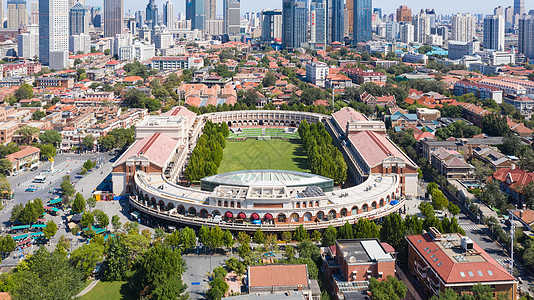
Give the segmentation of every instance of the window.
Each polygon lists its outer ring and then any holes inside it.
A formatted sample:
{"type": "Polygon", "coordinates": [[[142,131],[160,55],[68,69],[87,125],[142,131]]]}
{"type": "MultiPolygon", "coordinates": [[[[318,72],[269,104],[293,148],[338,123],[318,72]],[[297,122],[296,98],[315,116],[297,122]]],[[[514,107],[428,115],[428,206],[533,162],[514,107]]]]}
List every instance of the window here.
{"type": "Polygon", "coordinates": [[[470,277],[474,277],[474,275],[472,271],[468,271],[468,273],[470,277]]]}
{"type": "Polygon", "coordinates": [[[465,273],[464,272],[460,272],[460,276],[462,277],[466,277],[465,273]]]}
{"type": "Polygon", "coordinates": [[[487,271],[489,276],[493,276],[493,272],[490,270],[487,271]]]}
{"type": "Polygon", "coordinates": [[[481,278],[483,275],[484,274],[480,271],[477,271],[478,274],[481,278]]]}

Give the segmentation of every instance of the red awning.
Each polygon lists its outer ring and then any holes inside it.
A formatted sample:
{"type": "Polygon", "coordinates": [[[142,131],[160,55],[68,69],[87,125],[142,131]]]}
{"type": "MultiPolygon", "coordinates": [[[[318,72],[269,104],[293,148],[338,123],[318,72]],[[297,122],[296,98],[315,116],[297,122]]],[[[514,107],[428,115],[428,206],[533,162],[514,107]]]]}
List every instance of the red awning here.
{"type": "Polygon", "coordinates": [[[259,215],[257,213],[253,213],[252,215],[251,213],[251,219],[255,220],[259,219],[259,215]]]}
{"type": "Polygon", "coordinates": [[[263,217],[267,220],[272,220],[273,218],[273,216],[272,215],[268,213],[269,214],[267,214],[263,217]]]}
{"type": "Polygon", "coordinates": [[[245,213],[240,212],[238,215],[238,218],[241,219],[245,219],[246,217],[245,213]]]}
{"type": "Polygon", "coordinates": [[[233,216],[232,212],[229,212],[229,211],[225,213],[225,216],[228,218],[232,218],[233,216]]]}

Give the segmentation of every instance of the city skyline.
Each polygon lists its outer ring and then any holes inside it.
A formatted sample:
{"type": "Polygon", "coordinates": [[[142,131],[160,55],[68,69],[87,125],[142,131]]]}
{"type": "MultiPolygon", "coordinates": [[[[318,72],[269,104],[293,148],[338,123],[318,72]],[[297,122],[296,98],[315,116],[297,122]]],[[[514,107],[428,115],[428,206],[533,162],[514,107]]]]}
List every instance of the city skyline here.
{"type": "MultiPolygon", "coordinates": [[[[395,13],[399,5],[406,5],[412,9],[412,13],[416,14],[419,10],[429,8],[434,8],[438,14],[446,14],[467,13],[476,14],[481,13],[485,15],[493,14],[493,9],[498,6],[506,7],[515,5],[513,0],[507,1],[489,0],[484,2],[484,6],[480,8],[480,4],[474,1],[470,2],[455,0],[444,2],[429,3],[421,0],[396,0],[392,1],[384,0],[373,0],[373,7],[380,8],[384,14],[388,14],[395,13]],[[461,6],[463,9],[456,9],[461,6]]],[[[282,9],[282,0],[267,0],[263,1],[245,0],[241,0],[241,14],[250,11],[254,11],[259,12],[264,9],[282,9]]],[[[145,10],[148,1],[143,1],[125,0],[125,14],[129,10],[132,15],[138,10],[145,10]]],[[[173,2],[175,9],[175,14],[182,12],[185,14],[185,4],[186,0],[177,0],[173,2]]],[[[217,16],[223,17],[223,0],[217,0],[217,16]]],[[[103,6],[103,0],[87,0],[85,5],[103,6]]],[[[525,3],[525,11],[527,14],[530,9],[534,9],[534,2],[527,0],[525,3]]],[[[156,4],[161,8],[166,0],[155,0],[156,4]]]]}

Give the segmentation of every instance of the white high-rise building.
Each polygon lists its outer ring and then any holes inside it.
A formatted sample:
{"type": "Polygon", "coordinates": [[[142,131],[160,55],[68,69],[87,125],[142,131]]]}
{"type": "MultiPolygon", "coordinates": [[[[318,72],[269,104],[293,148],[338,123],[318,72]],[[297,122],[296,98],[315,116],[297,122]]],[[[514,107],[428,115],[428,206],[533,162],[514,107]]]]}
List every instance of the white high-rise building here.
{"type": "Polygon", "coordinates": [[[68,67],[65,61],[68,61],[68,41],[69,29],[68,22],[69,15],[68,0],[39,0],[39,59],[43,65],[48,65],[54,69],[60,69],[68,67]],[[57,54],[64,51],[65,55],[57,54]],[[55,55],[51,55],[53,51],[55,55]]]}
{"type": "Polygon", "coordinates": [[[483,45],[484,49],[491,49],[499,51],[504,51],[505,47],[505,26],[504,17],[501,15],[488,15],[484,20],[483,45]]]}
{"type": "Polygon", "coordinates": [[[415,42],[421,43],[425,43],[427,39],[427,36],[431,35],[430,34],[431,22],[431,18],[425,12],[421,11],[421,12],[413,17],[412,22],[412,23],[414,27],[414,36],[415,42]]]}
{"type": "Polygon", "coordinates": [[[394,21],[391,21],[386,23],[386,40],[389,41],[395,41],[399,39],[400,30],[400,26],[398,22],[394,21]]]}
{"type": "Polygon", "coordinates": [[[163,19],[164,23],[168,29],[174,29],[175,25],[174,10],[174,4],[169,0],[163,5],[163,19]]]}
{"type": "Polygon", "coordinates": [[[18,50],[17,52],[18,56],[23,58],[32,59],[38,55],[39,35],[31,33],[23,33],[18,35],[17,42],[17,46],[18,50]]]}
{"type": "Polygon", "coordinates": [[[69,51],[75,54],[80,53],[78,52],[86,53],[90,53],[91,47],[90,39],[90,35],[85,33],[81,33],[78,35],[71,35],[69,38],[69,51]]]}
{"type": "Polygon", "coordinates": [[[474,16],[473,16],[468,13],[464,15],[460,14],[453,15],[451,22],[452,40],[457,41],[468,42],[472,41],[476,31],[476,24],[474,16]]]}
{"type": "Polygon", "coordinates": [[[27,25],[28,16],[27,15],[27,8],[25,0],[7,0],[7,28],[11,28],[15,29],[27,25]]]}
{"type": "Polygon", "coordinates": [[[518,48],[519,52],[524,54],[531,59],[534,59],[534,15],[524,15],[519,18],[519,46],[518,48]]]}
{"type": "Polygon", "coordinates": [[[400,41],[403,43],[407,43],[407,44],[415,42],[414,41],[414,25],[413,25],[409,23],[405,23],[400,26],[400,41]]]}
{"type": "Polygon", "coordinates": [[[150,59],[155,56],[156,49],[154,44],[144,44],[137,40],[131,45],[119,48],[119,60],[132,60],[145,61],[150,59]]]}
{"type": "Polygon", "coordinates": [[[512,27],[514,20],[514,14],[513,7],[511,6],[507,6],[509,7],[506,7],[504,12],[505,22],[505,28],[507,28],[507,29],[512,27]]]}

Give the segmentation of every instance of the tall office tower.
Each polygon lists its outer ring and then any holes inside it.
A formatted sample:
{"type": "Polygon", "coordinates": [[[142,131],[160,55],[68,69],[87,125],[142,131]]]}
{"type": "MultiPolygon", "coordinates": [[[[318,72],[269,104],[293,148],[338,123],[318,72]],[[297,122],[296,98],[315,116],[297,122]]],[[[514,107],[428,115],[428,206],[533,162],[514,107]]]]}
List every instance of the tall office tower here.
{"type": "Polygon", "coordinates": [[[364,42],[370,41],[372,38],[372,0],[354,0],[353,8],[354,6],[353,25],[353,43],[364,42]]]}
{"type": "Polygon", "coordinates": [[[411,22],[412,20],[412,12],[411,10],[408,6],[404,5],[403,5],[398,8],[397,7],[396,16],[396,21],[399,22],[411,22]]]}
{"type": "Polygon", "coordinates": [[[174,12],[174,4],[169,0],[163,5],[163,21],[166,26],[168,29],[172,29],[176,26],[174,26],[175,21],[174,12]]]}
{"type": "Polygon", "coordinates": [[[32,59],[38,56],[39,35],[27,32],[18,35],[17,42],[17,52],[18,56],[23,58],[32,59]]]}
{"type": "MultiPolygon", "coordinates": [[[[33,1],[35,2],[31,2],[30,13],[30,23],[33,25],[38,25],[39,23],[39,9],[38,5],[39,5],[37,1],[33,1]]],[[[0,4],[1,2],[1,0],[0,0],[0,4]]]]}
{"type": "Polygon", "coordinates": [[[525,0],[514,0],[514,15],[523,15],[525,12],[525,0]]]}
{"type": "Polygon", "coordinates": [[[345,7],[347,12],[345,16],[345,22],[348,23],[348,36],[353,36],[353,22],[354,6],[354,2],[350,0],[348,0],[346,3],[345,7]]]}
{"type": "Polygon", "coordinates": [[[325,5],[330,4],[332,8],[325,6],[325,12],[328,14],[326,22],[326,28],[331,31],[327,33],[327,39],[328,44],[332,44],[334,42],[344,42],[344,0],[329,0],[324,2],[325,5]]]}
{"type": "Polygon", "coordinates": [[[415,15],[412,21],[412,23],[414,26],[414,36],[415,42],[422,43],[426,43],[427,38],[430,33],[430,17],[423,11],[422,10],[419,14],[415,15]]]}
{"type": "Polygon", "coordinates": [[[499,51],[504,51],[505,45],[505,28],[504,19],[502,15],[489,15],[484,19],[483,36],[483,45],[484,49],[491,49],[499,51]]]}
{"type": "Polygon", "coordinates": [[[282,15],[282,44],[285,49],[293,49],[301,47],[302,44],[307,42],[307,14],[308,16],[307,0],[283,0],[282,15]]]}
{"type": "Polygon", "coordinates": [[[494,15],[503,15],[504,17],[504,8],[501,6],[496,6],[498,7],[494,8],[494,15]]]}
{"type": "Polygon", "coordinates": [[[310,43],[316,48],[322,48],[326,46],[326,24],[327,20],[326,11],[326,0],[311,0],[310,9],[310,43]]]}
{"type": "Polygon", "coordinates": [[[188,12],[187,18],[191,23],[191,29],[204,30],[205,26],[206,14],[206,9],[205,0],[186,0],[186,15],[188,12]]]}
{"type": "Polygon", "coordinates": [[[18,28],[22,26],[26,26],[28,17],[27,16],[27,11],[26,0],[7,0],[7,28],[18,28]]]}
{"type": "Polygon", "coordinates": [[[240,35],[240,0],[223,0],[223,33],[230,35],[237,36],[235,35],[240,35]]]}
{"type": "Polygon", "coordinates": [[[409,44],[414,42],[414,26],[410,23],[404,23],[400,25],[400,41],[403,43],[409,44]]]}
{"type": "Polygon", "coordinates": [[[146,16],[145,11],[140,11],[142,10],[135,12],[135,16],[137,27],[137,28],[141,29],[146,22],[146,16]]]}
{"type": "Polygon", "coordinates": [[[3,4],[3,0],[0,0],[0,28],[3,28],[4,26],[4,13],[3,4]]]}
{"type": "Polygon", "coordinates": [[[101,11],[101,7],[93,6],[92,6],[90,10],[91,14],[91,24],[96,28],[101,28],[102,26],[102,20],[101,11]]]}
{"type": "Polygon", "coordinates": [[[282,10],[262,10],[260,14],[261,36],[261,40],[264,42],[272,42],[278,39],[282,39],[282,10]]]}
{"type": "Polygon", "coordinates": [[[217,13],[216,6],[216,0],[204,0],[205,6],[205,19],[208,20],[216,20],[216,11],[217,13]]]}
{"type": "Polygon", "coordinates": [[[85,0],[68,0],[68,5],[69,11],[78,1],[83,6],[85,6],[85,0]]]}
{"type": "Polygon", "coordinates": [[[534,15],[522,15],[519,19],[519,34],[518,45],[519,45],[518,49],[519,53],[523,53],[524,54],[531,59],[534,59],[534,15]]]}
{"type": "Polygon", "coordinates": [[[86,7],[79,2],[70,9],[69,14],[69,35],[78,35],[82,33],[89,33],[89,19],[90,17],[86,7]]]}
{"type": "Polygon", "coordinates": [[[68,34],[69,30],[68,25],[68,0],[39,0],[39,57],[41,64],[50,66],[53,69],[61,69],[67,67],[68,63],[68,34]]]}
{"type": "Polygon", "coordinates": [[[505,24],[505,28],[507,29],[512,28],[514,16],[513,11],[513,7],[511,6],[509,6],[505,8],[504,12],[505,24]]]}
{"type": "Polygon", "coordinates": [[[457,41],[463,41],[468,42],[472,41],[475,35],[476,25],[475,18],[468,13],[464,15],[460,14],[453,15],[451,22],[452,40],[457,41]]]}
{"type": "Polygon", "coordinates": [[[146,22],[149,27],[149,28],[153,28],[155,26],[159,24],[158,19],[159,17],[158,12],[158,8],[155,2],[155,0],[149,0],[149,2],[146,7],[146,22]]]}
{"type": "Polygon", "coordinates": [[[104,0],[104,37],[114,37],[118,34],[123,34],[125,25],[123,21],[124,11],[124,4],[123,0],[104,0]]]}
{"type": "Polygon", "coordinates": [[[430,22],[430,26],[431,28],[435,26],[437,20],[437,16],[435,10],[436,9],[426,9],[425,12],[426,14],[429,18],[430,22]]]}

